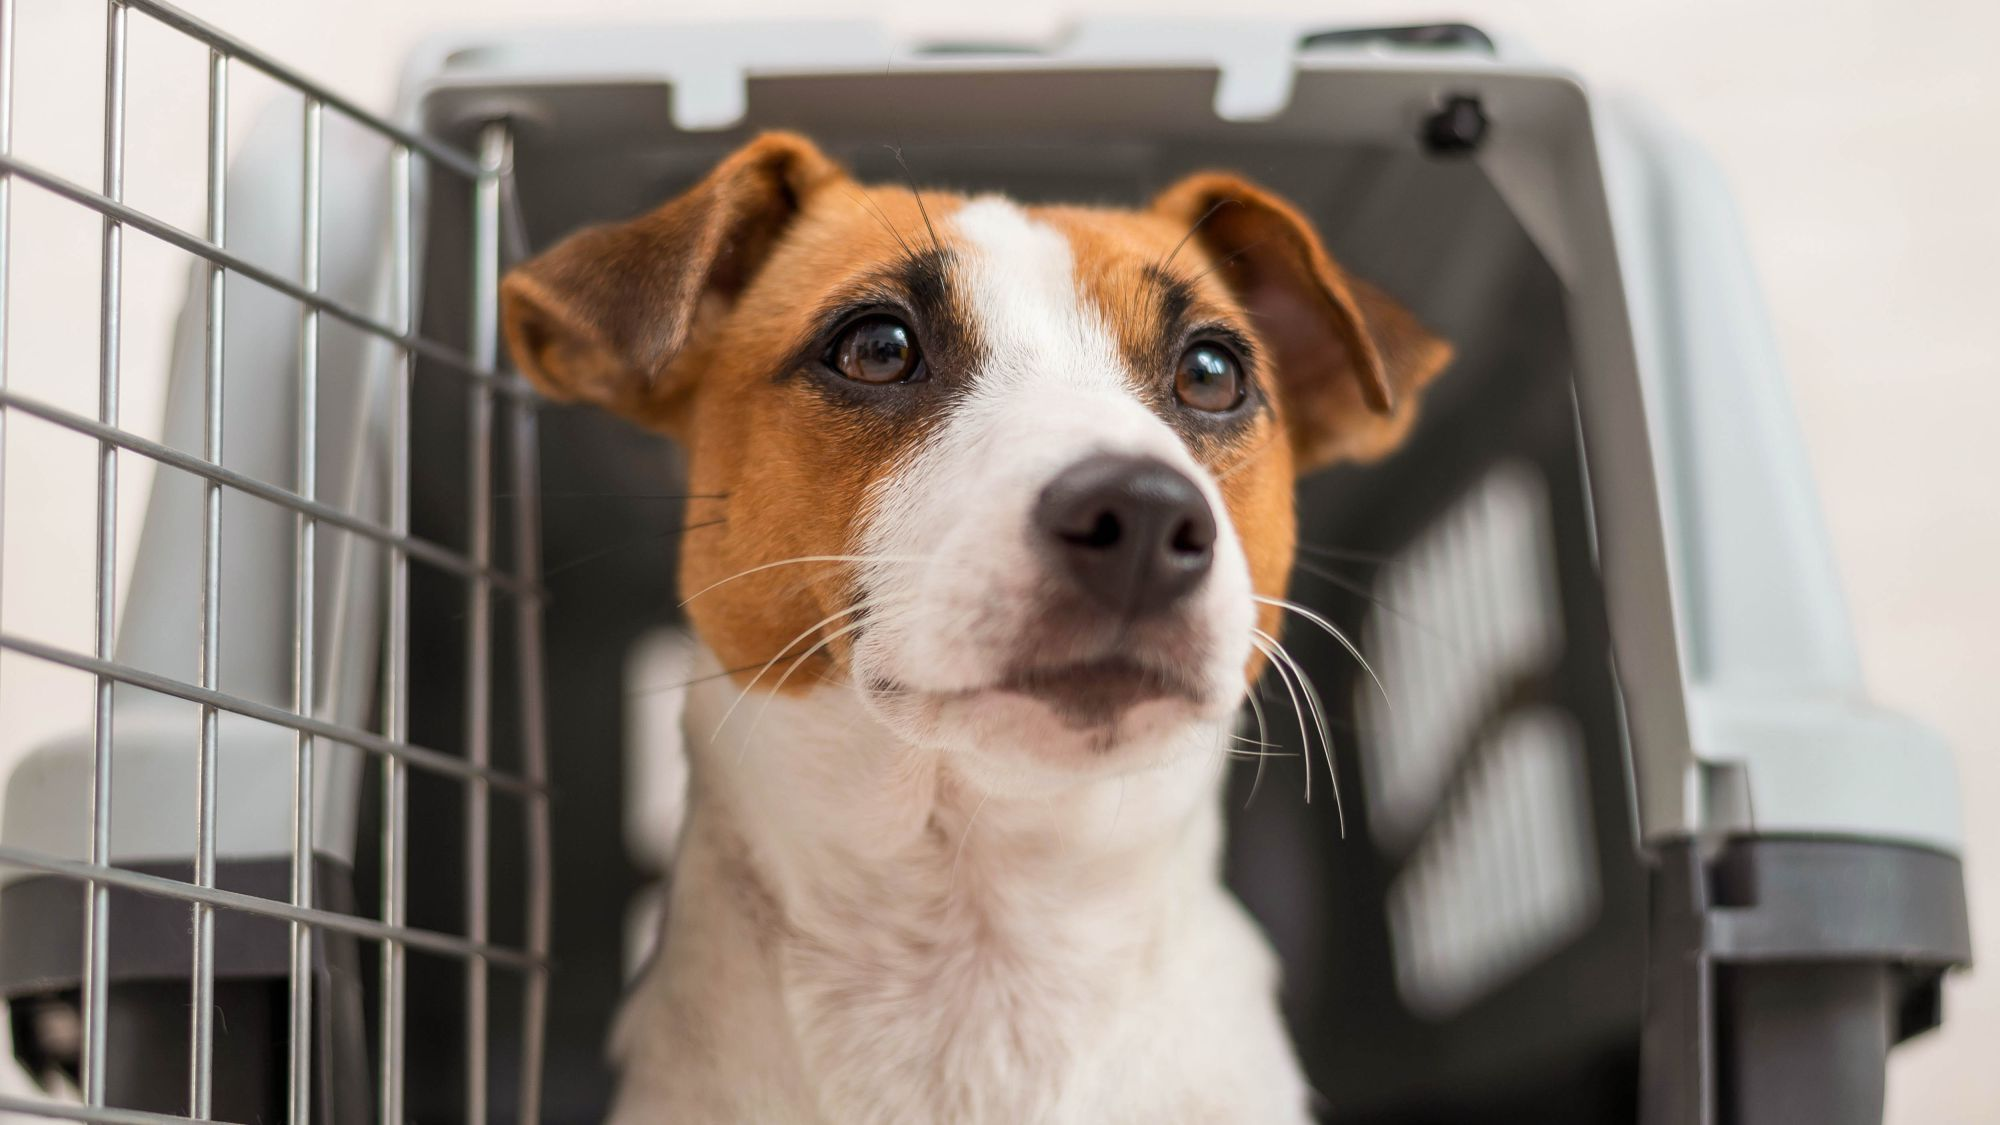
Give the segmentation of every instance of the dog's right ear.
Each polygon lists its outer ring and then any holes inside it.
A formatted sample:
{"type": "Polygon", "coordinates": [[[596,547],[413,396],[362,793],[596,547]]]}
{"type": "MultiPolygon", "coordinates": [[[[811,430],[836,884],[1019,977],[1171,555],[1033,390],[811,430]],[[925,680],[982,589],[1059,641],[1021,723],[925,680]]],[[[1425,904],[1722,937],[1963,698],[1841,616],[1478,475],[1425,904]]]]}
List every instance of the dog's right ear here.
{"type": "Polygon", "coordinates": [[[726,308],[751,280],[808,195],[845,174],[803,136],[767,132],[732,154],[691,190],[639,219],[582,230],[514,269],[503,280],[500,292],[503,332],[517,367],[542,391],[555,399],[591,402],[649,425],[673,429],[689,388],[672,367],[700,320],[726,308]]]}

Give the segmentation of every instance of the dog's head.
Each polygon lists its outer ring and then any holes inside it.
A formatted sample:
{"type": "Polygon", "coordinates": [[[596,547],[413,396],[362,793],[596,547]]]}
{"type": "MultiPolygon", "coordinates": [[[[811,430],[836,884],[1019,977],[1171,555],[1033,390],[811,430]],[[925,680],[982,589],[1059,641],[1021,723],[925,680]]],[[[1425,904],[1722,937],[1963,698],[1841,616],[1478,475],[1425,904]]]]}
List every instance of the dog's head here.
{"type": "Polygon", "coordinates": [[[1419,390],[1449,361],[1450,349],[1379,291],[1341,271],[1290,205],[1238,177],[1210,172],[1180,181],[1140,210],[1019,206],[1004,199],[862,188],[802,137],[769,133],[733,154],[692,190],[638,220],[582,231],[508,275],[502,290],[506,336],[519,368],[552,397],[596,403],[680,439],[690,463],[691,502],[679,577],[693,622],[724,668],[763,691],[859,690],[873,714],[911,742],[967,754],[990,771],[1088,775],[1133,768],[1186,729],[1229,715],[1260,665],[1256,631],[1276,634],[1278,610],[1294,547],[1293,478],[1334,460],[1380,456],[1409,428],[1419,390]]]}

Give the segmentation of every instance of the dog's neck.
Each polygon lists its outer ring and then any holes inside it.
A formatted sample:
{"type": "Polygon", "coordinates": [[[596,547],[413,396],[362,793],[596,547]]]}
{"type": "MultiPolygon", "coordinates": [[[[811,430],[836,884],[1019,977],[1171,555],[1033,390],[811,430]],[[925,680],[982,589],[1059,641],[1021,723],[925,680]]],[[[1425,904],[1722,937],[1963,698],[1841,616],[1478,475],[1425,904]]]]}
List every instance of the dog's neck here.
{"type": "Polygon", "coordinates": [[[737,702],[741,688],[723,678],[691,689],[687,712],[695,816],[736,837],[793,927],[834,921],[821,912],[972,910],[996,922],[1019,909],[1041,928],[1062,917],[1095,916],[1108,907],[1146,912],[1173,897],[1172,887],[1214,883],[1221,821],[1216,796],[1225,730],[1210,724],[1174,734],[1155,768],[1085,780],[980,774],[980,765],[950,750],[910,745],[871,717],[855,688],[829,684],[804,695],[773,697],[752,693],[737,702]]]}

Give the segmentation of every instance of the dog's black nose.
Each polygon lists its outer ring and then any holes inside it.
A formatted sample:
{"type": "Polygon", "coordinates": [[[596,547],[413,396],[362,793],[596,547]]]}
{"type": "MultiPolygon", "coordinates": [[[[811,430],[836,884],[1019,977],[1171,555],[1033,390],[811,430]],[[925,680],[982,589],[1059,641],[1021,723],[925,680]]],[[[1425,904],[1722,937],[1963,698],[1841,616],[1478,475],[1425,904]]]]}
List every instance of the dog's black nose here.
{"type": "Polygon", "coordinates": [[[1151,457],[1103,454],[1084,459],[1060,473],[1041,493],[1035,514],[1036,527],[1058,570],[1068,575],[1092,599],[1121,616],[1136,617],[1163,610],[1194,588],[1211,566],[1217,525],[1209,505],[1195,483],[1170,465],[1151,457]]]}

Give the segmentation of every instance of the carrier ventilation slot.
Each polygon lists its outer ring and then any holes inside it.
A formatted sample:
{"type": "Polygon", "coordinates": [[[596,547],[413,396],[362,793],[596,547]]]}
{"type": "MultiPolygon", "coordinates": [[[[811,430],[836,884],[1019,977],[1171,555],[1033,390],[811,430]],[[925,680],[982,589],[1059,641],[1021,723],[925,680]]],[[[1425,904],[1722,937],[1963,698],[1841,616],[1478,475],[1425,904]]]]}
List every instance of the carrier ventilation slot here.
{"type": "Polygon", "coordinates": [[[1481,742],[1462,788],[1456,791],[1413,857],[1390,886],[1388,910],[1400,994],[1412,1012],[1431,1018],[1449,1017],[1541,960],[1583,930],[1596,914],[1599,891],[1581,741],[1573,720],[1558,711],[1542,708],[1510,715],[1481,742]]]}
{"type": "Polygon", "coordinates": [[[1379,845],[1394,852],[1410,845],[1429,821],[1468,743],[1524,678],[1544,672],[1561,648],[1548,501],[1541,475],[1527,463],[1507,462],[1495,467],[1383,569],[1374,587],[1379,602],[1363,626],[1363,644],[1390,699],[1365,678],[1356,688],[1370,826],[1379,845]]]}

